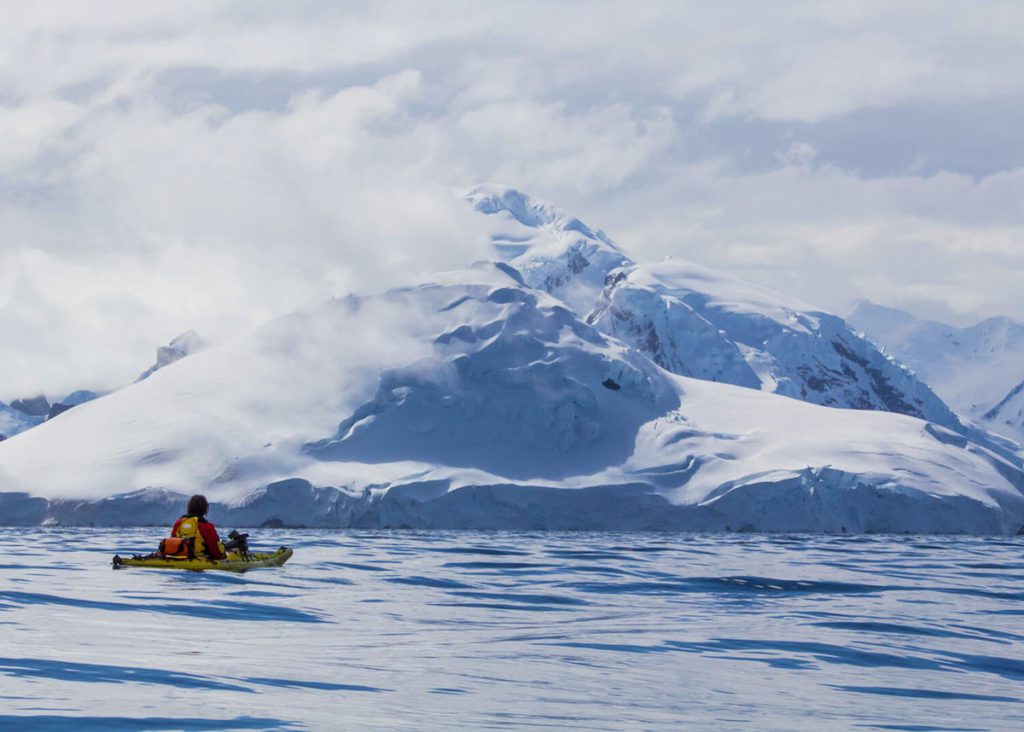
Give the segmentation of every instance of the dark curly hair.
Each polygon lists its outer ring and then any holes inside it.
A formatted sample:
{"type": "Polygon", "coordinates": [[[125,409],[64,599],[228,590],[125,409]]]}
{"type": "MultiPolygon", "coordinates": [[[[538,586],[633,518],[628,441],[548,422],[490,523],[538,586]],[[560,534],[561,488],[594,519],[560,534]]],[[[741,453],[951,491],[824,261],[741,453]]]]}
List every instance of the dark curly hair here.
{"type": "Polygon", "coordinates": [[[189,501],[187,507],[187,515],[201,517],[205,516],[209,509],[209,504],[205,496],[196,494],[192,496],[189,501]]]}

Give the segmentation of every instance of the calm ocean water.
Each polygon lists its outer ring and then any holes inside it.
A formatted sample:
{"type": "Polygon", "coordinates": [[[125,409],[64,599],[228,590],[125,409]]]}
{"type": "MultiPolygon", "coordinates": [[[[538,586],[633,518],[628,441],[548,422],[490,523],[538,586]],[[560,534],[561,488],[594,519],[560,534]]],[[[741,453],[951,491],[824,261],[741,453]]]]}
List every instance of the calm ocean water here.
{"type": "Polygon", "coordinates": [[[109,568],[110,555],[151,551],[162,533],[157,530],[0,529],[0,729],[311,729],[809,729],[961,730],[1024,729],[1024,539],[545,533],[253,531],[253,547],[293,546],[296,556],[284,568],[229,574],[109,568]]]}

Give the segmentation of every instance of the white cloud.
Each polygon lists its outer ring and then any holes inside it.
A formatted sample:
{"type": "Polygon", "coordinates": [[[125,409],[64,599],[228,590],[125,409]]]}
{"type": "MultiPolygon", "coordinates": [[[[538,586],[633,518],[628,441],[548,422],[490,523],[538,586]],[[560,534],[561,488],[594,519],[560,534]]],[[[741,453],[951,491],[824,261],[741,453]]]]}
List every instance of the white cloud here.
{"type": "Polygon", "coordinates": [[[677,254],[728,268],[836,310],[858,295],[969,317],[1000,312],[1024,317],[1019,285],[1024,171],[1011,168],[980,179],[952,171],[924,177],[914,168],[868,179],[838,165],[798,133],[766,141],[747,132],[756,122],[842,125],[848,111],[894,105],[970,105],[979,100],[1024,98],[1024,68],[1006,61],[1020,55],[1024,12],[1018,4],[869,3],[786,5],[676,3],[479,6],[409,3],[342,5],[205,2],[53,3],[7,15],[0,37],[0,400],[36,390],[115,385],[148,365],[153,348],[190,327],[216,339],[322,295],[397,285],[486,255],[486,238],[457,195],[481,180],[500,180],[548,198],[610,232],[639,257],[677,254]],[[734,132],[711,158],[700,152],[702,135],[724,120],[734,132]],[[744,169],[753,147],[767,145],[767,169],[744,169]]]}
{"type": "Polygon", "coordinates": [[[706,166],[680,167],[671,178],[637,193],[618,197],[602,210],[603,220],[623,243],[654,256],[676,255],[727,268],[770,287],[790,292],[830,310],[845,313],[859,296],[909,307],[926,316],[952,318],[963,324],[986,315],[1005,314],[1024,318],[1024,303],[1019,296],[1019,282],[1024,271],[1024,231],[1020,206],[1006,204],[1020,199],[1024,169],[976,181],[963,175],[941,174],[927,178],[905,177],[864,180],[837,168],[809,168],[802,163],[759,175],[737,174],[706,166]]]}
{"type": "Polygon", "coordinates": [[[594,108],[579,114],[568,113],[563,104],[509,101],[484,105],[459,116],[455,124],[477,164],[483,162],[496,179],[513,181],[529,190],[594,194],[612,192],[631,176],[647,168],[675,140],[676,128],[668,109],[652,109],[639,119],[623,104],[594,108]]]}
{"type": "Polygon", "coordinates": [[[40,98],[16,105],[0,106],[0,173],[7,175],[33,175],[33,170],[25,168],[38,158],[43,150],[59,148],[63,137],[85,116],[85,111],[78,105],[63,100],[40,98]]]}

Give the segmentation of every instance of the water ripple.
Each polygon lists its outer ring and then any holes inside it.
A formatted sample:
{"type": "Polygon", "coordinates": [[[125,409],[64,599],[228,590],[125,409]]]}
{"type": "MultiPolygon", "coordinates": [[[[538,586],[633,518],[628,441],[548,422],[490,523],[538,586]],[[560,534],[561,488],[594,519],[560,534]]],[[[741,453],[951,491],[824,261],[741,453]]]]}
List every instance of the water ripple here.
{"type": "Polygon", "coordinates": [[[832,688],[850,692],[919,699],[960,700],[1020,703],[1020,699],[1013,697],[943,691],[939,690],[890,687],[843,685],[837,685],[832,688]]]}
{"type": "Polygon", "coordinates": [[[312,623],[326,622],[322,617],[315,613],[284,606],[222,600],[209,600],[196,604],[175,603],[150,597],[151,602],[131,603],[84,599],[40,593],[17,591],[0,591],[0,599],[27,606],[58,605],[85,609],[124,612],[149,612],[173,615],[181,615],[197,618],[214,618],[241,621],[282,621],[312,623]]]}
{"type": "Polygon", "coordinates": [[[62,732],[72,728],[79,730],[127,730],[133,732],[137,730],[183,730],[189,732],[228,730],[295,730],[301,727],[283,720],[243,716],[231,719],[174,716],[170,717],[124,717],[69,715],[0,715],[0,729],[50,731],[62,732]]]}
{"type": "Polygon", "coordinates": [[[0,566],[0,708],[0,729],[471,729],[523,727],[550,729],[1024,729],[1024,630],[1024,538],[718,535],[252,530],[254,546],[293,545],[297,554],[283,568],[239,575],[141,570],[112,572],[109,555],[154,545],[159,530],[56,529],[0,531],[5,557],[0,566]]]}
{"type": "Polygon", "coordinates": [[[21,677],[32,677],[56,680],[90,683],[102,682],[123,683],[127,682],[134,683],[198,689],[212,689],[251,692],[250,688],[206,677],[160,669],[116,666],[99,664],[28,658],[0,658],[0,674],[21,677]]]}

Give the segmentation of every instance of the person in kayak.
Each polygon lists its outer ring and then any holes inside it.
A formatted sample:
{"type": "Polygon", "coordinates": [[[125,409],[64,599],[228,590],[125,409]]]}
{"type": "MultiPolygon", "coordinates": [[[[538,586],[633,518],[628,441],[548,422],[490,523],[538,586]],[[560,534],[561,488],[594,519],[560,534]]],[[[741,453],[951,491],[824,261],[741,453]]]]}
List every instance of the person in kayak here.
{"type": "Polygon", "coordinates": [[[225,547],[221,542],[215,526],[205,518],[209,508],[208,500],[202,495],[193,495],[188,502],[186,513],[175,522],[171,532],[171,537],[192,540],[194,556],[198,557],[203,556],[216,560],[223,559],[225,555],[225,547]]]}

